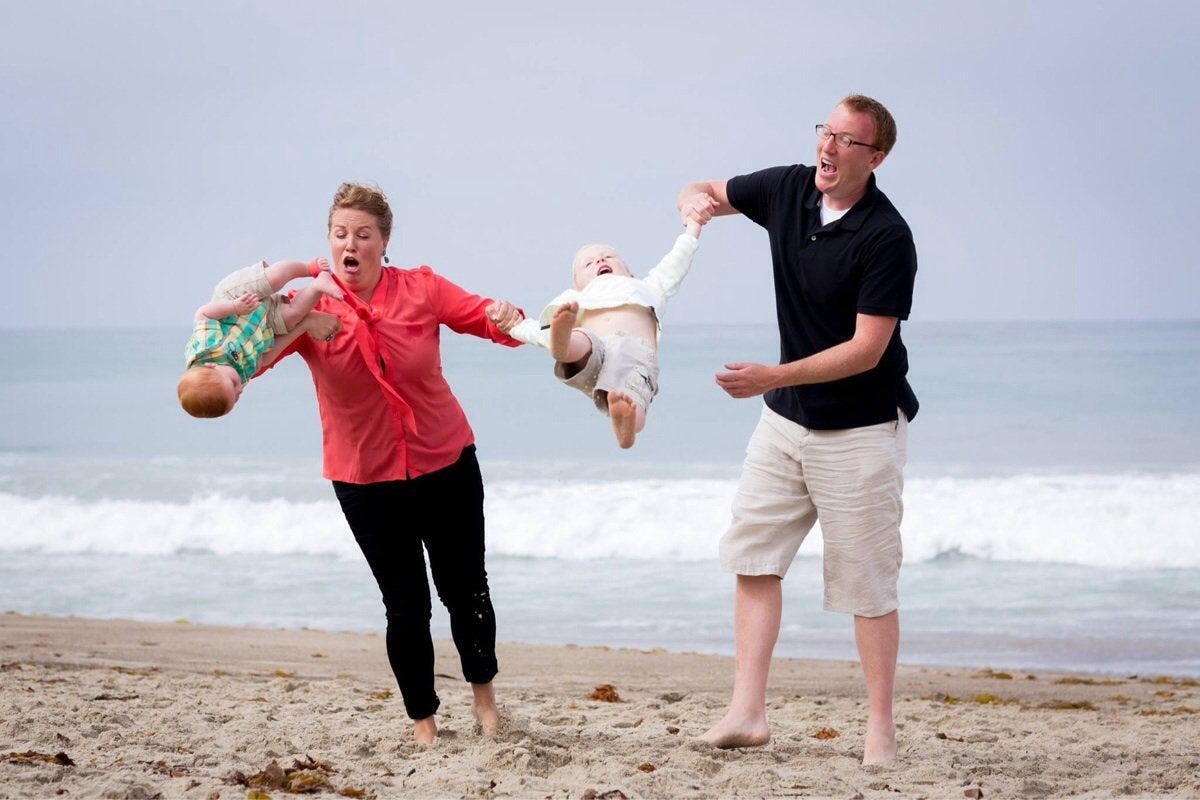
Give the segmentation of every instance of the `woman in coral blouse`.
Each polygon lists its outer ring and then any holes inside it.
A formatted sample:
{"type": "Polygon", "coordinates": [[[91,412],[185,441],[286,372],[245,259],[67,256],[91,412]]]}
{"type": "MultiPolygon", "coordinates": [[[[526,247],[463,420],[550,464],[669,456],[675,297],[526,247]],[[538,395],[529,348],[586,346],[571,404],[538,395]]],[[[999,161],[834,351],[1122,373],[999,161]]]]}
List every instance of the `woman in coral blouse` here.
{"type": "Polygon", "coordinates": [[[393,218],[386,196],[376,187],[346,183],[336,192],[327,222],[333,271],[348,295],[342,301],[324,295],[314,310],[336,315],[342,327],[324,340],[301,336],[279,355],[299,353],[310,369],[316,390],[323,433],[324,476],[330,479],[346,519],[378,583],[387,614],[387,652],[418,742],[432,743],[438,734],[434,715],[440,703],[434,688],[434,652],[430,631],[431,603],[423,550],[429,553],[429,564],[439,598],[447,608],[465,679],[473,685],[473,712],[485,734],[493,734],[500,721],[491,682],[498,670],[495,652],[495,620],[484,563],[483,486],[471,428],[442,373],[439,344],[441,326],[510,346],[518,346],[487,315],[515,323],[523,314],[510,304],[473,295],[423,266],[410,270],[384,266],[393,218]]]}

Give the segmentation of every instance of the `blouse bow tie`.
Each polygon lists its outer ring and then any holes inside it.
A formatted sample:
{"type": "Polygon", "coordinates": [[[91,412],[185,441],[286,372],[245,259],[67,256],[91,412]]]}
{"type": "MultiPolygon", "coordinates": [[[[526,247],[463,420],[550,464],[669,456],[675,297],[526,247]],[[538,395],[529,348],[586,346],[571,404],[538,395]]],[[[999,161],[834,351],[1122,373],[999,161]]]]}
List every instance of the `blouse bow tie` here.
{"type": "Polygon", "coordinates": [[[388,368],[387,359],[380,345],[376,324],[382,319],[382,313],[350,291],[336,274],[331,272],[331,276],[336,284],[343,292],[343,300],[354,312],[363,325],[352,325],[352,332],[357,346],[369,370],[382,389],[392,411],[393,421],[402,437],[405,429],[416,433],[417,427],[414,413],[409,405],[383,376],[388,368]]]}

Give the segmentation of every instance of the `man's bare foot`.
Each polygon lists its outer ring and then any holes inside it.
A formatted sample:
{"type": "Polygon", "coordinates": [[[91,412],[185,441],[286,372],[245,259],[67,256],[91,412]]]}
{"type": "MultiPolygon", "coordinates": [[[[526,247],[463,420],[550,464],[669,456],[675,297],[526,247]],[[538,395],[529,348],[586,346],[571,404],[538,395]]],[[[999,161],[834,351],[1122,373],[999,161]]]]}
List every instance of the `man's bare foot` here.
{"type": "Polygon", "coordinates": [[[314,280],[312,285],[318,290],[328,295],[338,299],[343,299],[343,292],[334,281],[331,273],[327,271],[321,271],[314,280]]]}
{"type": "Polygon", "coordinates": [[[433,745],[437,738],[437,725],[434,717],[430,716],[419,720],[415,720],[413,724],[413,738],[418,744],[433,745]]]}
{"type": "Polygon", "coordinates": [[[746,720],[735,718],[730,713],[698,739],[716,748],[727,749],[764,746],[770,739],[770,732],[765,720],[746,720]]]}
{"type": "Polygon", "coordinates": [[[875,725],[869,719],[864,745],[863,765],[886,763],[895,757],[897,750],[894,724],[890,722],[885,725],[875,725]]]}
{"type": "Polygon", "coordinates": [[[500,723],[500,716],[496,704],[492,683],[483,684],[472,684],[472,688],[474,697],[472,710],[484,736],[493,737],[498,731],[500,723]]]}
{"type": "Polygon", "coordinates": [[[575,326],[575,322],[579,303],[571,302],[564,304],[557,309],[551,321],[550,330],[550,352],[555,361],[566,362],[570,361],[569,356],[572,332],[575,326]]]}
{"type": "Polygon", "coordinates": [[[607,396],[609,415],[613,430],[619,446],[623,449],[628,449],[635,443],[636,431],[636,408],[630,397],[626,394],[613,391],[609,391],[607,396]]]}

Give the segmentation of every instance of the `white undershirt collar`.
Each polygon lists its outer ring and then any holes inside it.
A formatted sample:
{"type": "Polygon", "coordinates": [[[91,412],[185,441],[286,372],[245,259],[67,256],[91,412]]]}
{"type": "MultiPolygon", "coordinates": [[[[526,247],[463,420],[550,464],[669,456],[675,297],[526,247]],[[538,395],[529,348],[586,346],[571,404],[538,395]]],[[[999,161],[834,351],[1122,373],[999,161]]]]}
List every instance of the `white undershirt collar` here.
{"type": "Polygon", "coordinates": [[[818,202],[822,227],[842,218],[850,209],[838,210],[834,210],[828,209],[822,197],[818,202]]]}

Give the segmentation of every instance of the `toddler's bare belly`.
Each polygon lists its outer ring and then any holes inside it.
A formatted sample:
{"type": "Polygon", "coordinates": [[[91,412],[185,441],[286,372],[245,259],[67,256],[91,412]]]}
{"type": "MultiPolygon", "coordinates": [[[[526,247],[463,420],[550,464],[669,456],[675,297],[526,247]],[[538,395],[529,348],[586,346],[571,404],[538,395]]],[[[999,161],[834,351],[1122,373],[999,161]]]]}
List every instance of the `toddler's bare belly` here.
{"type": "Polygon", "coordinates": [[[579,326],[601,336],[622,332],[642,338],[653,347],[657,347],[657,322],[651,310],[643,306],[633,305],[626,305],[613,308],[590,310],[584,314],[579,326]]]}

